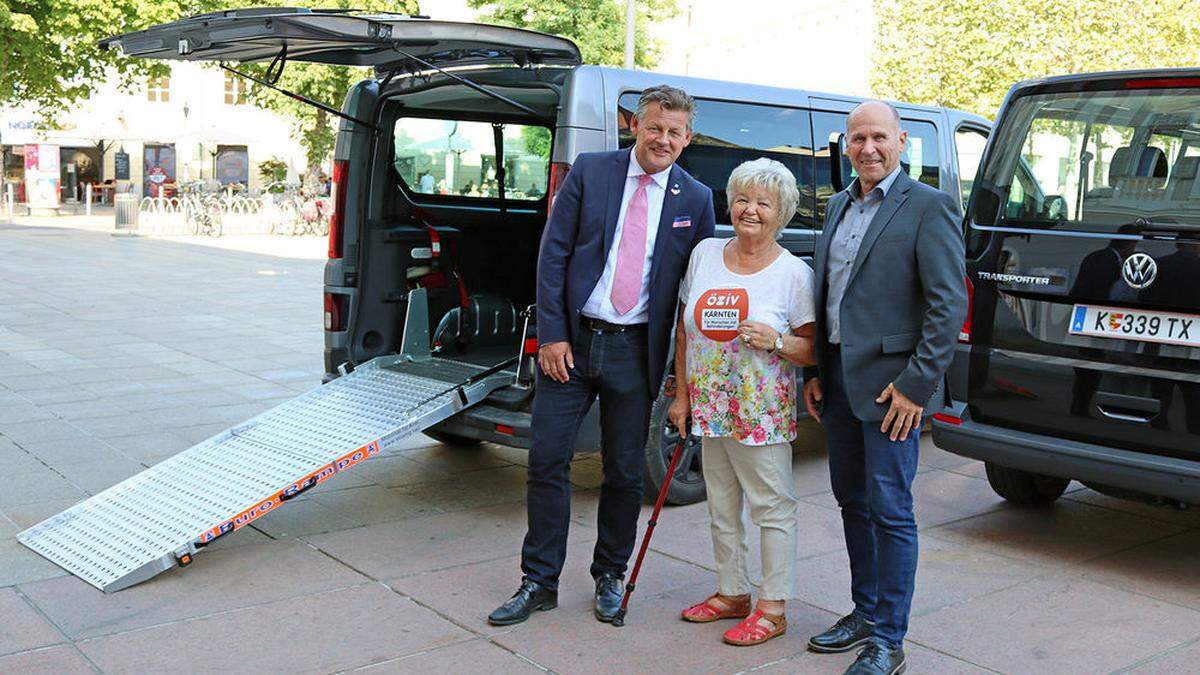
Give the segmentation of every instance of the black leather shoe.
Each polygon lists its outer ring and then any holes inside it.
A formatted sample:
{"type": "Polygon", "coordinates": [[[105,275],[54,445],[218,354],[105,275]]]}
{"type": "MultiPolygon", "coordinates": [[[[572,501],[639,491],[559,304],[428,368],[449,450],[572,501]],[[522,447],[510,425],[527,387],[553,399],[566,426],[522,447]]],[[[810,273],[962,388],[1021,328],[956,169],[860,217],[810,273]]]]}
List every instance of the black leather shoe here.
{"type": "Polygon", "coordinates": [[[623,599],[623,588],[621,578],[614,574],[603,574],[596,579],[595,602],[595,617],[602,622],[611,622],[617,614],[623,599]]]}
{"type": "Polygon", "coordinates": [[[525,579],[515,594],[507,601],[488,616],[488,624],[499,626],[515,624],[525,621],[534,610],[550,610],[557,607],[557,592],[530,580],[525,579]]]}
{"type": "Polygon", "coordinates": [[[808,649],[815,652],[824,653],[839,653],[848,651],[865,643],[872,635],[874,624],[856,611],[841,618],[828,630],[809,639],[808,649]]]}
{"type": "Polygon", "coordinates": [[[876,641],[871,641],[858,652],[857,660],[845,671],[845,675],[899,675],[906,670],[906,659],[903,649],[899,647],[891,647],[876,641]]]}

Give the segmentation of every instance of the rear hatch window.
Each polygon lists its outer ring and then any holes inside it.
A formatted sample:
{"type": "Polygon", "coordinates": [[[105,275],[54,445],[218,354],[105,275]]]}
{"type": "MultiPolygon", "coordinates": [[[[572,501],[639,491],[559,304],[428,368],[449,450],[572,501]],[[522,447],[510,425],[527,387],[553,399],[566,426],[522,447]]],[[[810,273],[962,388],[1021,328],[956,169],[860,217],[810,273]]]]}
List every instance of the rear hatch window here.
{"type": "Polygon", "coordinates": [[[1194,87],[1172,88],[1131,88],[1109,91],[1069,91],[1019,96],[1007,110],[994,145],[999,155],[990,159],[982,176],[990,191],[975,202],[973,217],[976,225],[1113,233],[1141,218],[1149,225],[1158,224],[1200,226],[1200,182],[1196,181],[1200,158],[1200,92],[1194,87]]]}

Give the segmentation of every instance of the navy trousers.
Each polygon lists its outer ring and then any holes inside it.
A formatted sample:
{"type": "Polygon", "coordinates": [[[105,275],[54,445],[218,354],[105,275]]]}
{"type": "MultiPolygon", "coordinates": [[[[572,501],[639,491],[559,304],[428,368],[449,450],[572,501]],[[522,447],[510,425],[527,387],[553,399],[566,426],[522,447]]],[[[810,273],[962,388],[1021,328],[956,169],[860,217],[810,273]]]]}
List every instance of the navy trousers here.
{"type": "Polygon", "coordinates": [[[829,382],[823,382],[824,403],[821,420],[826,433],[832,489],[841,510],[851,571],[851,591],[856,611],[876,622],[874,637],[895,646],[901,645],[907,629],[918,557],[917,526],[914,518],[911,486],[917,468],[919,432],[910,433],[905,441],[892,441],[880,430],[880,421],[863,422],[854,416],[845,393],[842,361],[836,353],[830,357],[829,373],[822,373],[829,382]]]}
{"type": "Polygon", "coordinates": [[[584,329],[572,345],[575,366],[567,383],[559,383],[539,372],[532,416],[532,434],[527,485],[528,528],[522,551],[522,570],[526,578],[556,590],[566,554],[570,508],[569,467],[581,422],[595,400],[599,396],[603,475],[597,519],[598,536],[591,567],[593,578],[608,572],[623,577],[635,543],[643,488],[644,449],[648,430],[651,401],[646,384],[648,378],[647,333],[644,325],[621,332],[601,333],[584,329]]]}

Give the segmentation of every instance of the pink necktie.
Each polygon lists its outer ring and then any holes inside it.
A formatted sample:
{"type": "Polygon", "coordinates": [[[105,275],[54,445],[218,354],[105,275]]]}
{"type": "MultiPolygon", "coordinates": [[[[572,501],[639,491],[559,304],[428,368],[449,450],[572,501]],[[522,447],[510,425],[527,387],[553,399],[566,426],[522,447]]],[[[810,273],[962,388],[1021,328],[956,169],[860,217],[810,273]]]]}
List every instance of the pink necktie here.
{"type": "Polygon", "coordinates": [[[617,262],[610,297],[612,303],[618,314],[624,315],[637,305],[641,292],[646,246],[648,201],[646,187],[653,179],[649,174],[641,174],[638,179],[638,185],[628,205],[618,250],[617,262]]]}

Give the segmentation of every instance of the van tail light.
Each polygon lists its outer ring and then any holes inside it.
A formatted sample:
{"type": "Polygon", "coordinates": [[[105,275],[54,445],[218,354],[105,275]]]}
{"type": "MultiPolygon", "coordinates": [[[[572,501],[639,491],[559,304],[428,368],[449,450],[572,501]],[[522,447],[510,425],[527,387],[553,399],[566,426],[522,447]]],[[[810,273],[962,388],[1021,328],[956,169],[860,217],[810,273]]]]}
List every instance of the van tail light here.
{"type": "Polygon", "coordinates": [[[968,275],[965,279],[968,302],[967,315],[958,337],[959,342],[965,344],[971,344],[973,336],[973,325],[974,295],[975,291],[974,286],[968,275]]]}
{"type": "Polygon", "coordinates": [[[528,356],[537,354],[539,350],[538,342],[536,337],[528,337],[524,339],[523,351],[523,355],[528,356]]]}
{"type": "Polygon", "coordinates": [[[565,180],[572,166],[568,163],[561,163],[557,162],[551,164],[548,182],[547,197],[547,213],[549,214],[555,195],[565,180]]]}
{"type": "Polygon", "coordinates": [[[1140,78],[1127,80],[1124,84],[1126,88],[1135,89],[1168,88],[1200,87],[1200,78],[1190,77],[1162,77],[1158,78],[1140,78]]]}
{"type": "Polygon", "coordinates": [[[333,332],[339,332],[345,330],[346,302],[347,296],[342,294],[328,293],[324,293],[324,327],[326,331],[333,332]]]}
{"type": "Polygon", "coordinates": [[[957,426],[962,424],[962,419],[949,414],[939,412],[939,413],[934,414],[933,418],[938,421],[957,426]]]}
{"type": "Polygon", "coordinates": [[[343,230],[345,219],[345,209],[346,193],[348,189],[348,160],[334,160],[333,173],[331,183],[331,199],[333,203],[333,211],[331,215],[329,224],[328,255],[329,259],[339,259],[343,257],[343,230]]]}

